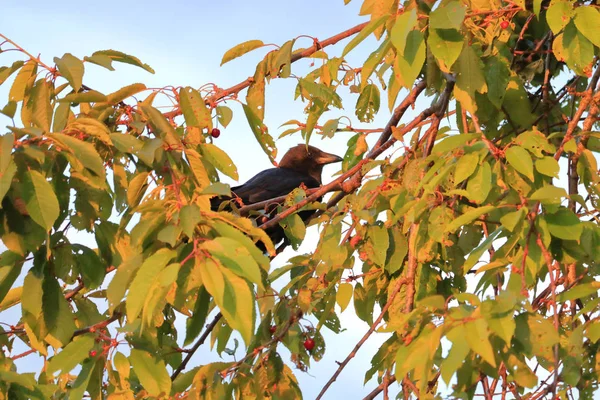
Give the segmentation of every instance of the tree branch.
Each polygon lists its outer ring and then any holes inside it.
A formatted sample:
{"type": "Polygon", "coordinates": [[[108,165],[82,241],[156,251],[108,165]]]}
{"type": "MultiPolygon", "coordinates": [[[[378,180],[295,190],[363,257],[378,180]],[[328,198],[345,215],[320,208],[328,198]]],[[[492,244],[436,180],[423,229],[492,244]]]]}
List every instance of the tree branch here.
{"type": "Polygon", "coordinates": [[[403,278],[399,278],[396,283],[386,303],[383,307],[380,314],[376,320],[371,326],[367,332],[356,345],[344,361],[339,364],[339,366],[333,375],[322,389],[316,399],[317,400],[321,399],[325,393],[341,373],[345,367],[375,330],[381,321],[402,287],[407,281],[403,278]]]}
{"type": "Polygon", "coordinates": [[[171,381],[174,381],[177,377],[185,368],[191,359],[194,354],[198,349],[204,342],[215,327],[222,317],[222,313],[219,312],[207,326],[204,332],[198,340],[188,352],[185,358],[171,376],[171,381]]]}

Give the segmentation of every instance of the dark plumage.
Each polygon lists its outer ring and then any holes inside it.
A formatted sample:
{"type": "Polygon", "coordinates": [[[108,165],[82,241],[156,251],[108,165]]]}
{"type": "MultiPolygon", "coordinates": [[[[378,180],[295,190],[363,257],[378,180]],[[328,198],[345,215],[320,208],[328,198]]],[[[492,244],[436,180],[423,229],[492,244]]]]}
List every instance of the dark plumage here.
{"type": "MultiPolygon", "coordinates": [[[[321,175],[324,166],[328,164],[343,161],[336,155],[327,153],[313,146],[301,144],[289,149],[279,163],[278,167],[265,170],[259,173],[242,185],[231,188],[232,194],[241,200],[245,206],[286,195],[301,186],[308,188],[318,188],[322,183],[321,175]]],[[[286,237],[280,225],[266,230],[273,242],[278,243],[286,237]]],[[[216,211],[222,203],[231,199],[220,197],[211,199],[211,208],[216,211]]],[[[299,213],[300,217],[305,221],[312,215],[314,211],[304,211],[299,213]]]]}

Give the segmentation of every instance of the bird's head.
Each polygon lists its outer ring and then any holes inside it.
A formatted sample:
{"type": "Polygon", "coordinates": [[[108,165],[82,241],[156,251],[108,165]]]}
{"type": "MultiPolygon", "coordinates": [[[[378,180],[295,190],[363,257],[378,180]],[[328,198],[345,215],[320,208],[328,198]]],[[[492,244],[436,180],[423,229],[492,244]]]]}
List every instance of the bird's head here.
{"type": "Polygon", "coordinates": [[[343,159],[337,155],[325,152],[313,146],[302,144],[296,146],[289,149],[285,154],[279,164],[279,168],[285,168],[294,170],[311,176],[321,183],[321,174],[324,165],[342,161],[343,159]]]}

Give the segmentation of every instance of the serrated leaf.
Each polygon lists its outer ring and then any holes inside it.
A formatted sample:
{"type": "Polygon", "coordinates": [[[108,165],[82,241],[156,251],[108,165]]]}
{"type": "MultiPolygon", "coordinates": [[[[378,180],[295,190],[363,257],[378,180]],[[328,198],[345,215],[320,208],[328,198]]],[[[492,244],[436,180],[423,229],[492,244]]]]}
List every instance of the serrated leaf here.
{"type": "Polygon", "coordinates": [[[76,57],[69,53],[65,53],[62,58],[55,57],[54,61],[56,64],[61,75],[66,79],[76,92],[78,92],[82,85],[82,81],[84,72],[84,65],[82,61],[76,57]]]}
{"type": "Polygon", "coordinates": [[[490,163],[486,161],[480,165],[475,174],[471,177],[467,183],[466,191],[468,194],[469,199],[478,204],[483,203],[489,195],[492,187],[492,176],[490,163]]]}
{"type": "Polygon", "coordinates": [[[138,270],[130,286],[126,302],[127,317],[128,321],[132,321],[136,319],[141,311],[150,288],[155,277],[176,255],[175,251],[163,248],[159,250],[151,256],[145,260],[138,270]]]}
{"type": "Polygon", "coordinates": [[[403,12],[396,17],[396,20],[390,34],[390,39],[392,43],[397,50],[400,56],[404,56],[405,47],[407,43],[407,38],[410,32],[415,28],[417,21],[417,16],[416,7],[403,12]]]}
{"type": "Polygon", "coordinates": [[[460,227],[464,225],[468,225],[476,219],[483,215],[487,214],[496,209],[496,206],[485,206],[477,208],[473,208],[464,213],[460,216],[454,220],[446,227],[445,232],[454,232],[460,227]]]}
{"type": "Polygon", "coordinates": [[[355,113],[358,118],[361,122],[371,122],[374,118],[375,114],[379,111],[380,105],[380,97],[379,90],[375,84],[369,84],[364,87],[357,101],[355,113]]]}
{"type": "Polygon", "coordinates": [[[352,297],[353,291],[353,286],[349,283],[340,283],[338,290],[336,294],[336,302],[340,308],[340,312],[344,311],[348,305],[352,297]]]}
{"type": "Polygon", "coordinates": [[[429,23],[431,29],[460,29],[466,14],[466,7],[461,1],[449,1],[442,4],[429,14],[429,23]]]}
{"type": "Polygon", "coordinates": [[[220,64],[221,66],[226,63],[247,53],[253,50],[264,46],[264,43],[260,40],[250,40],[239,44],[230,49],[224,54],[220,64]]]}
{"type": "Polygon", "coordinates": [[[524,175],[532,181],[534,180],[534,175],[533,162],[531,156],[528,151],[519,146],[512,146],[507,149],[505,153],[507,162],[516,170],[520,173],[524,175]]]}
{"type": "MultiPolygon", "coordinates": [[[[105,178],[105,171],[104,164],[93,144],[80,140],[74,137],[58,133],[53,133],[50,135],[63,149],[72,151],[77,161],[81,162],[83,166],[101,178],[105,178]]],[[[77,164],[73,166],[77,169],[77,164]]]]}
{"type": "Polygon", "coordinates": [[[233,273],[221,266],[211,259],[206,259],[200,265],[201,279],[207,290],[213,297],[215,302],[218,306],[226,320],[232,328],[238,330],[247,345],[250,341],[253,330],[254,312],[255,300],[252,292],[247,282],[233,273]]]}
{"type": "Polygon", "coordinates": [[[171,390],[171,381],[165,365],[164,361],[156,358],[146,351],[136,349],[132,349],[129,358],[134,371],[143,387],[150,395],[158,397],[160,394],[169,395],[171,390]]]}
{"type": "Polygon", "coordinates": [[[180,106],[183,113],[187,126],[194,126],[202,129],[206,129],[210,132],[212,128],[212,119],[210,110],[206,105],[204,100],[199,92],[190,87],[181,88],[179,93],[180,99],[180,106]]]}
{"type": "Polygon", "coordinates": [[[117,104],[122,101],[130,97],[147,89],[145,84],[139,83],[135,83],[130,85],[123,87],[114,92],[107,95],[105,100],[107,104],[113,105],[117,104]]]}
{"type": "Polygon", "coordinates": [[[464,37],[458,30],[452,29],[436,30],[438,29],[430,29],[429,32],[428,42],[430,50],[438,62],[440,69],[444,72],[449,72],[455,62],[461,53],[463,47],[464,37]]]}
{"type": "Polygon", "coordinates": [[[229,177],[235,180],[239,180],[237,169],[230,157],[222,150],[218,147],[212,144],[208,143],[203,143],[200,148],[203,157],[211,164],[217,169],[229,177]]]}
{"type": "Polygon", "coordinates": [[[600,11],[593,6],[589,5],[585,6],[577,7],[574,10],[574,22],[578,30],[589,40],[596,46],[600,47],[600,11]]]}
{"type": "Polygon", "coordinates": [[[237,275],[257,285],[262,288],[262,281],[260,269],[256,261],[245,246],[233,239],[226,237],[219,237],[202,243],[199,248],[208,252],[214,257],[220,261],[222,265],[237,275]]]}
{"type": "Polygon", "coordinates": [[[547,200],[555,200],[559,201],[560,199],[568,196],[566,189],[550,185],[547,185],[537,190],[530,196],[530,200],[542,201],[547,200]]]}
{"type": "Polygon", "coordinates": [[[24,61],[18,60],[20,61],[16,61],[9,67],[0,67],[0,85],[1,85],[16,71],[24,65],[24,61]]]}
{"type": "Polygon", "coordinates": [[[271,162],[274,162],[277,152],[273,138],[269,135],[267,126],[259,119],[248,105],[242,104],[244,111],[251,129],[264,152],[267,154],[271,162]]]}
{"type": "Polygon", "coordinates": [[[89,351],[94,347],[95,344],[94,335],[83,335],[76,338],[72,341],[61,351],[50,359],[47,367],[46,372],[51,375],[58,371],[62,371],[62,373],[67,373],[83,362],[88,356],[89,351]]]}
{"type": "Polygon", "coordinates": [[[537,171],[544,175],[552,177],[557,178],[559,177],[560,167],[558,162],[553,157],[547,156],[541,159],[537,159],[535,162],[535,167],[537,171]]]}
{"type": "Polygon", "coordinates": [[[488,329],[486,321],[482,319],[477,319],[477,320],[465,323],[465,339],[471,349],[478,354],[488,363],[493,367],[496,367],[496,364],[494,354],[494,350],[489,340],[489,334],[487,330],[488,329]]]}
{"type": "Polygon", "coordinates": [[[231,108],[230,108],[226,106],[216,106],[216,111],[218,118],[219,123],[224,127],[227,127],[231,121],[233,116],[233,112],[232,112],[231,108]]]}
{"type": "Polygon", "coordinates": [[[36,75],[38,66],[37,62],[33,60],[29,60],[22,66],[17,75],[13,83],[9,92],[9,100],[17,102],[22,101],[24,98],[26,88],[28,83],[30,79],[36,75]]]}
{"type": "Polygon", "coordinates": [[[87,61],[90,61],[106,67],[110,69],[110,63],[106,64],[106,57],[112,61],[130,64],[131,65],[137,66],[153,74],[155,71],[148,65],[142,62],[137,58],[119,51],[113,50],[103,50],[94,52],[91,57],[87,57],[83,58],[87,61]]]}
{"type": "Polygon", "coordinates": [[[554,214],[547,214],[545,217],[549,231],[555,237],[567,240],[579,240],[583,231],[583,226],[578,217],[569,209],[561,208],[554,214]]]}
{"type": "Polygon", "coordinates": [[[166,144],[173,146],[178,146],[181,142],[177,139],[177,135],[174,128],[166,119],[160,111],[153,107],[148,105],[141,105],[140,107],[149,120],[149,123],[153,131],[156,136],[161,138],[166,144]]]}
{"type": "Polygon", "coordinates": [[[50,102],[50,83],[45,81],[44,79],[39,79],[32,89],[30,98],[28,103],[28,107],[31,107],[32,114],[31,115],[33,123],[45,132],[49,132],[51,124],[53,108],[50,102]]]}
{"type": "Polygon", "coordinates": [[[33,220],[47,231],[51,229],[53,225],[60,213],[59,203],[53,188],[43,175],[37,171],[30,170],[24,173],[24,178],[22,184],[22,190],[23,198],[27,210],[33,220]]]}
{"type": "Polygon", "coordinates": [[[556,36],[570,21],[573,14],[573,6],[571,1],[565,0],[552,0],[550,3],[546,12],[546,19],[549,26],[556,36]]]}
{"type": "Polygon", "coordinates": [[[456,165],[454,176],[454,184],[457,185],[463,181],[468,178],[474,173],[477,168],[479,160],[479,156],[475,153],[470,153],[464,155],[460,157],[456,165]]]}
{"type": "Polygon", "coordinates": [[[342,53],[341,57],[343,57],[349,53],[353,49],[371,34],[389,18],[389,15],[385,15],[383,16],[371,21],[346,45],[342,53]]]}

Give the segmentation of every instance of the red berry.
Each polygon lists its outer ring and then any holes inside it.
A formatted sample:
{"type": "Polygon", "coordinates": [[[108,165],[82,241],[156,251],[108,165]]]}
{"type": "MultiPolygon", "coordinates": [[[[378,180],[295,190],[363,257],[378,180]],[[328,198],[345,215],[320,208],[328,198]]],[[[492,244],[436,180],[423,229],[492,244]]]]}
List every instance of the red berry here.
{"type": "Polygon", "coordinates": [[[312,351],[315,346],[315,342],[314,339],[310,338],[309,338],[305,340],[303,344],[306,350],[308,351],[312,351]]]}
{"type": "Polygon", "coordinates": [[[214,138],[218,138],[219,137],[221,132],[220,131],[218,128],[213,128],[211,132],[211,136],[214,138]]]}
{"type": "Polygon", "coordinates": [[[111,346],[113,347],[117,347],[118,343],[116,339],[112,339],[114,340],[111,340],[111,346]]]}
{"type": "Polygon", "coordinates": [[[271,334],[274,334],[276,332],[277,328],[275,325],[271,325],[273,326],[270,326],[269,330],[271,334]]]}
{"type": "Polygon", "coordinates": [[[509,26],[509,21],[505,20],[500,23],[500,27],[503,29],[507,29],[509,26]]]}
{"type": "Polygon", "coordinates": [[[97,355],[97,351],[96,350],[92,350],[89,352],[89,356],[91,357],[95,357],[97,355]]]}

